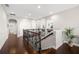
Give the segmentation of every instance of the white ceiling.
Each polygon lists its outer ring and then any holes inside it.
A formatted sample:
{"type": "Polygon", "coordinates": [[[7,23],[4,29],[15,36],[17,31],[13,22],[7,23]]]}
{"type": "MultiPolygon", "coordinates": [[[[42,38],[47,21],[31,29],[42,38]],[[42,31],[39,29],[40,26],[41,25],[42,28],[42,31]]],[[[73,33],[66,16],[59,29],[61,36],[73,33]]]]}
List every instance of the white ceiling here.
{"type": "Polygon", "coordinates": [[[67,10],[71,8],[73,8],[79,5],[75,4],[10,4],[8,5],[10,6],[5,8],[8,14],[11,14],[9,13],[13,12],[17,15],[16,16],[20,17],[24,17],[31,16],[29,17],[39,18],[47,16],[54,13],[58,13],[62,11],[67,10]],[[38,5],[40,5],[40,8],[37,8],[38,5]]]}

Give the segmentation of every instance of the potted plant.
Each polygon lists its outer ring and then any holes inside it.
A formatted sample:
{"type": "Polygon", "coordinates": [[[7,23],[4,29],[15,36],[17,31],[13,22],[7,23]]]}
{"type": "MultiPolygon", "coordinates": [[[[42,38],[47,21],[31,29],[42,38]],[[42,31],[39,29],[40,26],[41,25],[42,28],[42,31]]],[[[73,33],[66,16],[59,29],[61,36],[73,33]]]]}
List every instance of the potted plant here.
{"type": "Polygon", "coordinates": [[[73,28],[65,28],[65,31],[64,32],[66,37],[68,41],[68,44],[71,45],[72,41],[75,37],[75,35],[73,33],[73,28]]]}

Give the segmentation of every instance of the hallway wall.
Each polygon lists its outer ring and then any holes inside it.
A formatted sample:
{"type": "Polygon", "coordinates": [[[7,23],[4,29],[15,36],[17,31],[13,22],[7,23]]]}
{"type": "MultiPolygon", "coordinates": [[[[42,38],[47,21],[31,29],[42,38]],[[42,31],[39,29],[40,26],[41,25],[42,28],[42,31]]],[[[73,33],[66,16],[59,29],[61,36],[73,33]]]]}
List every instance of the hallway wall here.
{"type": "Polygon", "coordinates": [[[0,4],[0,49],[1,49],[8,37],[8,33],[7,22],[7,17],[5,12],[2,6],[0,4]]]}

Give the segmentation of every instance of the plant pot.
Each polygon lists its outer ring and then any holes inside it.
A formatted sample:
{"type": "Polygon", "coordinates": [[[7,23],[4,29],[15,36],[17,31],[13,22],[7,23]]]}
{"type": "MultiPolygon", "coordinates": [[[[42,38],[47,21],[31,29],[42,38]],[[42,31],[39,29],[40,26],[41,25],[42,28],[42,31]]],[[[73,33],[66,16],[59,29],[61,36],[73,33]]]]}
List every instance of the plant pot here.
{"type": "Polygon", "coordinates": [[[74,42],[70,41],[68,42],[69,46],[73,47],[72,46],[72,43],[74,42]]]}

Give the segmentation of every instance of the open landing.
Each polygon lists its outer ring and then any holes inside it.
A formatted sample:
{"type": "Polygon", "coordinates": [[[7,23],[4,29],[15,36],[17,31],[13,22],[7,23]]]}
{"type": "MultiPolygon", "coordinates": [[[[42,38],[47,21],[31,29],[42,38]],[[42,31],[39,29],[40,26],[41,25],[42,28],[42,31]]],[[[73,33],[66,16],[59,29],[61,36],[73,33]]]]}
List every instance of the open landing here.
{"type": "MultiPolygon", "coordinates": [[[[39,52],[31,48],[33,47],[29,44],[30,45],[26,45],[27,41],[25,41],[24,41],[22,37],[17,38],[17,35],[11,34],[9,34],[9,36],[7,40],[0,51],[1,54],[38,54],[39,52]],[[25,44],[23,43],[25,42],[25,44]]],[[[54,52],[55,54],[55,49],[51,48],[49,49],[43,50],[42,49],[41,54],[49,54],[53,52],[51,51],[54,51],[53,54],[54,52]]]]}
{"type": "MultiPolygon", "coordinates": [[[[9,36],[5,43],[0,51],[1,54],[38,54],[38,51],[33,50],[31,46],[29,45],[31,44],[27,45],[27,41],[24,41],[22,38],[22,37],[17,38],[17,36],[13,34],[9,34],[9,36]]],[[[44,50],[41,51],[41,54],[56,54],[54,53],[59,54],[79,54],[79,47],[77,46],[70,47],[68,44],[65,43],[63,44],[56,50],[52,48],[51,48],[44,50]]]]}

